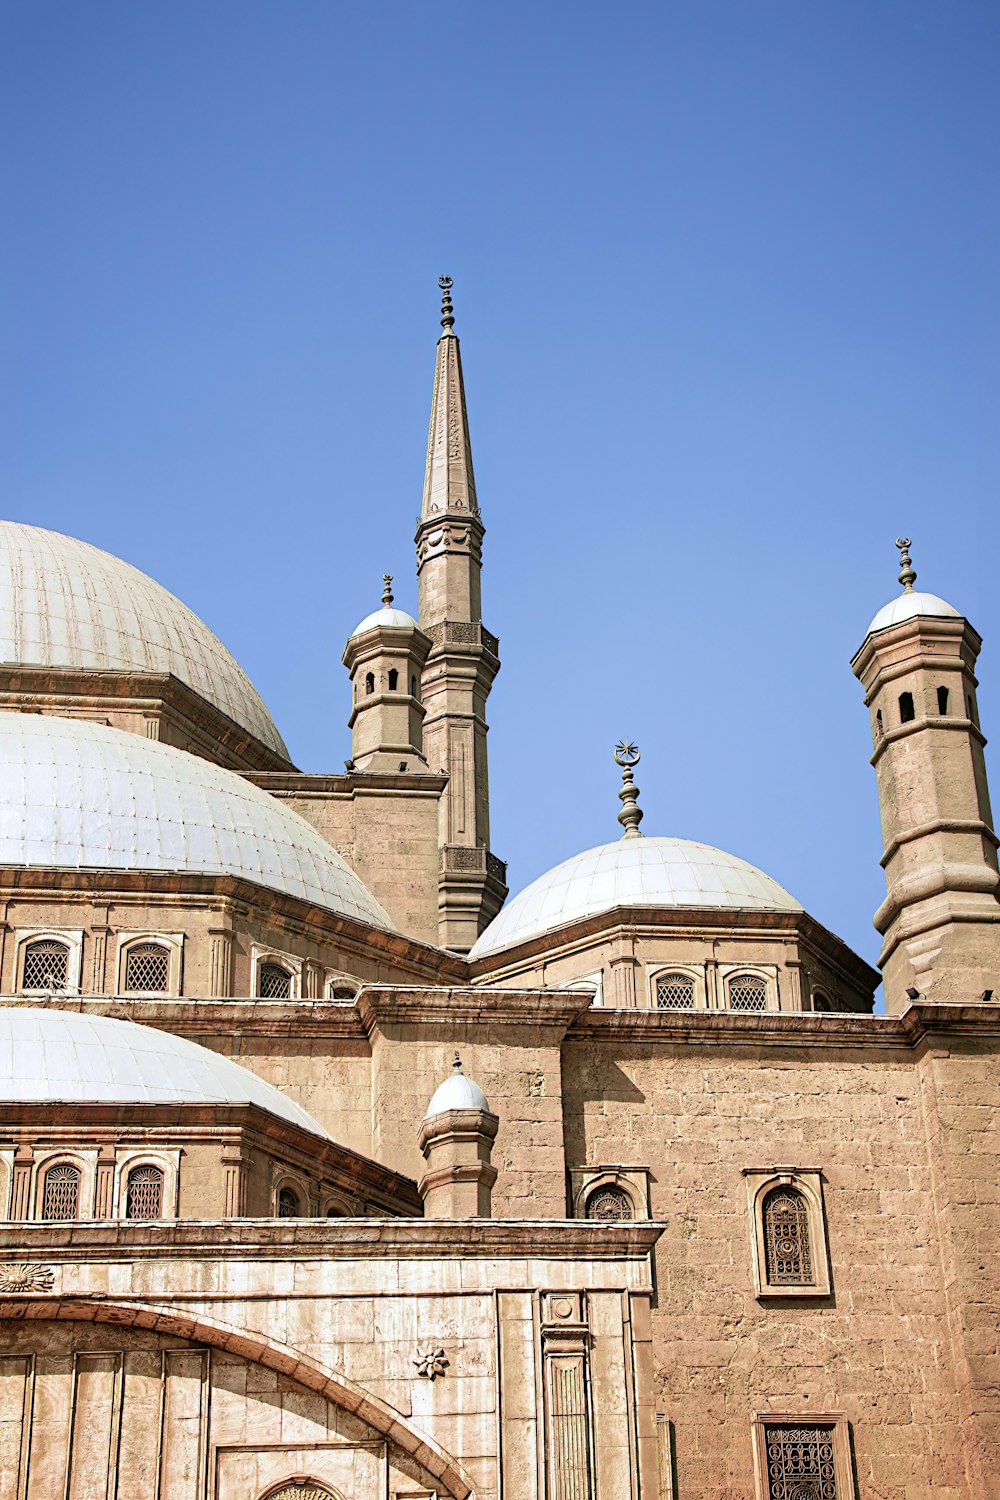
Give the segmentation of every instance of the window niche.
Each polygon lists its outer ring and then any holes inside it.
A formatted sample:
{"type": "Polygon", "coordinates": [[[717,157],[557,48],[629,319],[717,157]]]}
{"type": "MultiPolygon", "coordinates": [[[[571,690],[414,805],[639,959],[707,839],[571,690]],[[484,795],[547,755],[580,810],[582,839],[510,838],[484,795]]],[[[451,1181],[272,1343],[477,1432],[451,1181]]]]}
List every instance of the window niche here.
{"type": "Polygon", "coordinates": [[[747,1186],[756,1297],[774,1299],[830,1296],[831,1290],[821,1172],[817,1169],[777,1167],[762,1169],[743,1169],[747,1186]]]}
{"type": "Polygon", "coordinates": [[[181,993],[182,965],[184,942],[184,934],[138,933],[120,933],[118,940],[118,994],[162,994],[176,996],[181,993]]]}
{"type": "Polygon", "coordinates": [[[614,1221],[643,1220],[650,1218],[649,1201],[649,1173],[647,1168],[639,1166],[592,1165],[579,1168],[571,1168],[569,1173],[571,1213],[575,1218],[609,1222],[614,1221]]]}
{"type": "Polygon", "coordinates": [[[754,1455],[756,1500],[797,1500],[801,1497],[820,1497],[824,1500],[853,1500],[854,1493],[848,1424],[844,1413],[818,1412],[798,1413],[771,1412],[755,1416],[752,1436],[754,1455]]]}
{"type": "Polygon", "coordinates": [[[65,929],[48,929],[17,933],[15,989],[23,993],[79,993],[80,984],[83,936],[82,931],[65,929]]]}

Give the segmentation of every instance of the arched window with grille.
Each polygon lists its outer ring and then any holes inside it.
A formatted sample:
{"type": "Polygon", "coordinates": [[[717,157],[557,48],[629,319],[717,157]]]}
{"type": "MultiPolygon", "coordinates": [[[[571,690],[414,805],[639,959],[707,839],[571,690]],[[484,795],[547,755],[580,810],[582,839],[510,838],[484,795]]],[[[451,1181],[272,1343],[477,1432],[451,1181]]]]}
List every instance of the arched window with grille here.
{"type": "Polygon", "coordinates": [[[170,974],[170,950],[164,944],[149,941],[134,944],[128,948],[125,959],[124,992],[129,993],[168,993],[170,974]]]}
{"type": "Polygon", "coordinates": [[[69,1163],[57,1163],[46,1170],[43,1176],[41,1218],[45,1220],[58,1221],[76,1220],[79,1216],[81,1174],[79,1168],[69,1163]]]}
{"type": "Polygon", "coordinates": [[[300,1205],[298,1196],[292,1188],[285,1186],[279,1190],[277,1201],[277,1216],[283,1218],[295,1218],[300,1216],[300,1205]]]}
{"type": "Polygon", "coordinates": [[[163,1201],[164,1175],[162,1169],[152,1164],[142,1164],[132,1168],[127,1175],[125,1217],[131,1220],[157,1220],[163,1216],[163,1201]]]}
{"type": "Polygon", "coordinates": [[[783,1185],[769,1191],[763,1205],[765,1267],[768,1285],[807,1285],[813,1282],[813,1258],[811,1248],[808,1205],[802,1193],[792,1187],[783,1185]]]}
{"type": "Polygon", "coordinates": [[[729,1000],[729,1007],[732,1011],[747,1012],[761,1012],[767,1010],[767,980],[762,976],[750,973],[738,973],[730,976],[727,981],[727,989],[729,1000]]]}
{"type": "Polygon", "coordinates": [[[613,1184],[600,1184],[586,1198],[585,1215],[587,1219],[608,1221],[615,1220],[632,1220],[635,1216],[631,1196],[623,1189],[613,1184]]]}
{"type": "Polygon", "coordinates": [[[273,962],[265,962],[259,965],[258,975],[257,994],[262,998],[288,999],[291,992],[291,973],[281,965],[273,962]]]}
{"type": "Polygon", "coordinates": [[[671,972],[657,975],[655,981],[655,1001],[657,1008],[671,1010],[688,1010],[694,1008],[695,982],[692,976],[679,972],[671,972]]]}
{"type": "Polygon", "coordinates": [[[21,985],[23,989],[61,991],[68,987],[70,950],[68,945],[56,939],[42,938],[28,943],[24,948],[21,985]]]}

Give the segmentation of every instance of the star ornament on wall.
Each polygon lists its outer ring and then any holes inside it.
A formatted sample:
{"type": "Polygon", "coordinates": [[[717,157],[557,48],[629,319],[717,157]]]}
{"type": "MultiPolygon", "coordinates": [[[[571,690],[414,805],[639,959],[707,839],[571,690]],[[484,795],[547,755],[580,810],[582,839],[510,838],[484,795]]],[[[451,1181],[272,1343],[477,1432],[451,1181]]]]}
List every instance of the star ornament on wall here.
{"type": "Polygon", "coordinates": [[[442,1347],[422,1352],[418,1351],[413,1363],[416,1367],[419,1375],[432,1381],[439,1376],[443,1376],[450,1363],[442,1347]]]}

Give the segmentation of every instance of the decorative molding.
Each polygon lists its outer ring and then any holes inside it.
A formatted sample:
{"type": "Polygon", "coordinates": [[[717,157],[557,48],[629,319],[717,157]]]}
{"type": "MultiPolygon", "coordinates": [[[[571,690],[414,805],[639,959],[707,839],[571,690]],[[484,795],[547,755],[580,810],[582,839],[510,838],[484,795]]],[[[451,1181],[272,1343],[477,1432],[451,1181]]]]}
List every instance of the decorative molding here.
{"type": "Polygon", "coordinates": [[[47,1267],[29,1263],[14,1263],[0,1266],[0,1293],[48,1292],[52,1290],[54,1281],[54,1272],[47,1267]]]}

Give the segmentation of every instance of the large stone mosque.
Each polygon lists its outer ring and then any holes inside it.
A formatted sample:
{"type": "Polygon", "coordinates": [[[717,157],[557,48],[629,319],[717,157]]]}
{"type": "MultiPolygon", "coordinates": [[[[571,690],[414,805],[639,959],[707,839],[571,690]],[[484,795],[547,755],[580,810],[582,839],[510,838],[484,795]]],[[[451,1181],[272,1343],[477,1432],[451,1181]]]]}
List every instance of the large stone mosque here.
{"type": "Polygon", "coordinates": [[[876,914],[886,1014],[872,1013],[878,975],[768,874],[715,848],[642,830],[634,745],[620,743],[620,836],[567,860],[511,898],[490,834],[486,707],[500,652],[480,610],[483,540],[450,286],[446,277],[417,546],[418,618],[384,600],[346,639],[351,757],[341,772],[300,773],[253,685],[208,627],[152,579],[89,544],[24,524],[0,527],[0,1219],[0,1500],[981,1500],[1000,1494],[1000,901],[974,674],[981,639],[960,610],[919,589],[904,541],[900,593],[874,616],[852,662],[868,710],[882,818],[886,899],[876,914]]]}

